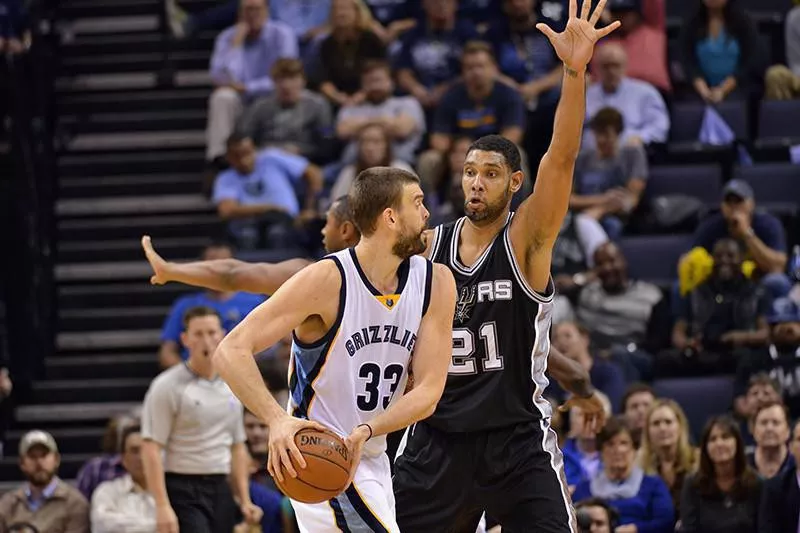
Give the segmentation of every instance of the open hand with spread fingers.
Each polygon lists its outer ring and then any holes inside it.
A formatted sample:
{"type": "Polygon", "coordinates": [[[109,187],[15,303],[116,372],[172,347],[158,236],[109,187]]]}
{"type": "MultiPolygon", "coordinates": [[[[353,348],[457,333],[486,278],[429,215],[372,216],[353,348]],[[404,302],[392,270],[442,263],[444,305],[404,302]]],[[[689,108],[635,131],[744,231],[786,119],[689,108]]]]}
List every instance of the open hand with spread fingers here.
{"type": "Polygon", "coordinates": [[[535,26],[548,38],[562,62],[570,69],[581,72],[585,69],[592,57],[595,45],[599,39],[608,35],[620,26],[620,22],[616,21],[598,30],[596,26],[606,5],[606,0],[600,0],[593,13],[591,13],[591,0],[582,0],[582,8],[579,18],[577,14],[577,6],[578,0],[569,0],[569,19],[563,32],[557,33],[545,24],[540,23],[535,26]]]}

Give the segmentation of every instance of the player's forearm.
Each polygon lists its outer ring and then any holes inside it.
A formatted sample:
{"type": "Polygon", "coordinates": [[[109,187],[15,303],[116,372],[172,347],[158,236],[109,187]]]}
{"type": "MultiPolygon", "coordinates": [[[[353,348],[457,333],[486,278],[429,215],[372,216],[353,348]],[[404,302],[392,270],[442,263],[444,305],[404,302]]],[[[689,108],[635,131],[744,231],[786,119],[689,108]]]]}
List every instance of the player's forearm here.
{"type": "Polygon", "coordinates": [[[551,349],[548,366],[550,375],[560,384],[562,388],[576,396],[583,398],[588,398],[593,393],[594,389],[591,382],[589,373],[578,363],[562,354],[554,349],[551,349]]]}
{"type": "Polygon", "coordinates": [[[250,503],[249,486],[249,477],[248,466],[249,458],[244,443],[235,443],[231,449],[231,471],[232,483],[235,494],[240,504],[250,503]]]}
{"type": "Polygon", "coordinates": [[[168,279],[172,281],[223,292],[231,292],[239,289],[235,288],[236,270],[248,267],[247,263],[234,259],[220,259],[185,263],[169,263],[167,271],[168,279]]]}
{"type": "Polygon", "coordinates": [[[441,388],[437,388],[423,383],[415,383],[414,388],[403,396],[392,406],[380,415],[369,421],[373,436],[388,434],[405,428],[416,422],[432,415],[442,392],[441,388]]]}
{"type": "Polygon", "coordinates": [[[577,157],[580,147],[585,116],[585,97],[586,80],[584,71],[579,72],[564,66],[564,71],[562,79],[562,92],[555,116],[552,140],[548,150],[548,155],[552,160],[572,165],[577,157]]]}
{"type": "Polygon", "coordinates": [[[142,463],[148,490],[153,496],[157,507],[169,506],[170,504],[165,485],[165,478],[160,445],[153,441],[147,440],[142,443],[142,463]]]}

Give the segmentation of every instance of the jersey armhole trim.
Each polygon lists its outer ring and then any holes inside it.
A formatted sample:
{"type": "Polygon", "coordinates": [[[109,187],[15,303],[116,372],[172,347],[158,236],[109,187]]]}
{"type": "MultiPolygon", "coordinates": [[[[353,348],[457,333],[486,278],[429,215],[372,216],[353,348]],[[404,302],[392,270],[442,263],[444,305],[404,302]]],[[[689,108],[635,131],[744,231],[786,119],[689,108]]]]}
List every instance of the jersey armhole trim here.
{"type": "Polygon", "coordinates": [[[442,238],[443,229],[443,225],[438,225],[434,230],[433,242],[429,253],[427,259],[434,262],[436,256],[438,253],[442,238]]]}
{"type": "Polygon", "coordinates": [[[430,302],[432,290],[433,272],[433,263],[429,260],[425,260],[426,264],[426,275],[424,293],[424,297],[422,309],[422,318],[426,315],[430,302]]]}
{"type": "Polygon", "coordinates": [[[542,294],[532,288],[525,277],[522,270],[518,264],[509,235],[508,229],[511,225],[507,225],[503,232],[503,238],[508,258],[515,278],[527,296],[537,303],[546,304],[552,303],[555,295],[555,286],[551,275],[549,275],[547,287],[544,294],[542,294]]]}
{"type": "Polygon", "coordinates": [[[314,349],[332,341],[339,329],[343,320],[346,303],[346,279],[344,269],[338,257],[331,255],[323,258],[319,261],[328,260],[333,261],[338,268],[341,279],[341,285],[339,293],[339,307],[336,319],[324,335],[319,339],[310,343],[304,343],[298,339],[294,331],[292,333],[292,337],[295,344],[302,349],[314,349]]]}

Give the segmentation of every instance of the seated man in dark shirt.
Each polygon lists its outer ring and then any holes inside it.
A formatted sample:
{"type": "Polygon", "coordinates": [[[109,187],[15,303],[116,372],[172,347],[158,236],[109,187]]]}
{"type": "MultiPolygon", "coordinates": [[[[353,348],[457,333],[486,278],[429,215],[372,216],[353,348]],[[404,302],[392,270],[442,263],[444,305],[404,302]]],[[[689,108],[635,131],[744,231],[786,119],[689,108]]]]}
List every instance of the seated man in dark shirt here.
{"type": "Polygon", "coordinates": [[[752,187],[746,181],[735,179],[727,183],[722,192],[721,212],[704,219],[695,231],[692,247],[703,247],[710,252],[717,241],[724,237],[733,238],[741,244],[745,252],[745,258],[756,262],[758,278],[772,299],[784,296],[790,291],[791,283],[785,272],[787,261],[787,248],[785,232],[779,220],[771,214],[757,211],[752,187]]]}
{"type": "Polygon", "coordinates": [[[518,145],[522,140],[525,122],[524,105],[520,95],[512,88],[496,80],[498,72],[491,47],[485,42],[473,41],[465,46],[462,61],[463,81],[456,84],[448,90],[437,109],[431,129],[430,150],[421,155],[417,168],[423,185],[435,190],[441,181],[445,159],[453,139],[460,136],[475,138],[491,134],[500,134],[518,145]]]}
{"type": "Polygon", "coordinates": [[[742,271],[743,254],[737,241],[730,238],[722,238],[713,247],[714,266],[711,276],[685,296],[680,303],[680,312],[672,333],[673,348],[658,355],[656,374],[662,376],[666,374],[692,374],[732,372],[736,368],[737,362],[750,353],[749,348],[762,348],[766,345],[769,333],[766,317],[769,309],[769,301],[757,285],[745,277],[742,271]]]}

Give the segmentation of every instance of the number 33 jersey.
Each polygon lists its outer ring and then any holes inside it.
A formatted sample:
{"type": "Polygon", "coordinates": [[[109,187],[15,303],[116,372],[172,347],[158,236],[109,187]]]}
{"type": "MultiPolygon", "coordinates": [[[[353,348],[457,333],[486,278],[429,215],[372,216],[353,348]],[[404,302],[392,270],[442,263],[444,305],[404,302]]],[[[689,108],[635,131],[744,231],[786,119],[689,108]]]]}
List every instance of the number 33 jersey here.
{"type": "MultiPolygon", "coordinates": [[[[421,256],[414,256],[404,261],[397,270],[398,286],[394,294],[381,294],[368,280],[360,265],[354,249],[347,249],[323,258],[336,262],[342,279],[337,320],[322,339],[312,344],[302,343],[294,335],[289,373],[290,396],[289,405],[290,414],[320,422],[345,437],[356,425],[370,421],[386,409],[403,394],[407,382],[409,364],[416,343],[418,330],[429,305],[432,280],[432,263],[421,256]]],[[[374,457],[386,449],[385,436],[369,439],[363,452],[374,457]]]]}
{"type": "Polygon", "coordinates": [[[551,281],[545,295],[539,294],[529,286],[516,260],[508,231],[513,213],[504,227],[478,259],[469,268],[462,263],[458,254],[459,240],[466,218],[436,227],[430,257],[434,262],[447,265],[453,273],[457,284],[457,304],[453,327],[453,354],[445,389],[434,414],[427,422],[446,432],[465,432],[499,428],[552,416],[551,405],[542,395],[549,381],[545,378],[554,288],[551,281]]]}

